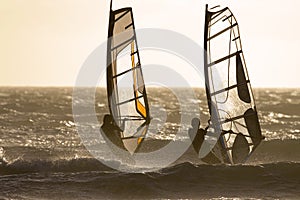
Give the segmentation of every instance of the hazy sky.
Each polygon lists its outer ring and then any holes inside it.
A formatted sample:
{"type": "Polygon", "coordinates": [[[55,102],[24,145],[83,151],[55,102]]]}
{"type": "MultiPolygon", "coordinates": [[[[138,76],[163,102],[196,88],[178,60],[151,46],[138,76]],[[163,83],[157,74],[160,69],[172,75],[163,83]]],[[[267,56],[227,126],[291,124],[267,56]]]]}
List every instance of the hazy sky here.
{"type": "MultiPolygon", "coordinates": [[[[91,52],[106,39],[107,35],[109,0],[0,0],[0,85],[5,86],[73,86],[80,67],[91,52]]],[[[300,61],[299,57],[300,37],[300,28],[299,24],[300,14],[300,0],[272,0],[214,1],[210,0],[210,6],[216,5],[229,6],[237,18],[240,25],[243,46],[251,81],[254,87],[300,87],[300,61]]],[[[136,28],[164,28],[179,32],[193,39],[202,46],[203,40],[204,12],[206,1],[202,0],[115,0],[114,7],[116,9],[125,6],[133,6],[136,28]]]]}

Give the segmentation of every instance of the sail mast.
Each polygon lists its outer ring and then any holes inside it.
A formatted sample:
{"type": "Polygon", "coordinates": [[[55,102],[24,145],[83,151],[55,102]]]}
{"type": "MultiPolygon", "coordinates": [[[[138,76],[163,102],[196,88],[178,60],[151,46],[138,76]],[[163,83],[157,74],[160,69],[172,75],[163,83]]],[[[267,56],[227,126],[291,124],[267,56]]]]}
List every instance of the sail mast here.
{"type": "Polygon", "coordinates": [[[118,119],[117,121],[115,117],[119,116],[120,111],[118,107],[116,106],[115,105],[118,100],[118,93],[117,82],[113,77],[113,72],[117,69],[114,69],[115,64],[113,64],[117,61],[115,59],[112,55],[112,49],[111,49],[113,41],[113,37],[114,23],[115,17],[113,13],[112,6],[113,0],[111,0],[110,5],[109,21],[108,28],[107,52],[107,74],[106,72],[107,80],[107,96],[109,107],[110,112],[113,116],[116,123],[116,124],[121,125],[118,119]]]}
{"type": "Polygon", "coordinates": [[[112,0],[110,2],[109,20],[108,29],[107,52],[107,66],[106,64],[107,70],[106,68],[107,72],[106,74],[107,78],[107,94],[108,102],[110,113],[112,113],[110,99],[111,94],[112,96],[112,84],[110,80],[112,79],[111,73],[112,74],[111,66],[112,62],[111,55],[111,45],[112,27],[112,0]]]}
{"type": "Polygon", "coordinates": [[[112,11],[112,6],[113,0],[111,0],[110,3],[110,11],[112,11]]]}
{"type": "Polygon", "coordinates": [[[208,73],[208,44],[207,46],[208,42],[207,42],[209,27],[209,23],[211,15],[209,13],[208,8],[208,4],[206,4],[205,19],[204,36],[204,64],[205,82],[206,91],[207,101],[208,105],[210,114],[211,114],[211,96],[209,91],[210,89],[208,73]]]}

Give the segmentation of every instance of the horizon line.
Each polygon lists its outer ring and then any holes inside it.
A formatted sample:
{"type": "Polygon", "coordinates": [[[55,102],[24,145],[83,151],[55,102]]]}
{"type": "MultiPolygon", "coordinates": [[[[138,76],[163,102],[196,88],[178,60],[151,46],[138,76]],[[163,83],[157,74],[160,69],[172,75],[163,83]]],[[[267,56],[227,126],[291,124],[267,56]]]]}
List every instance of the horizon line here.
{"type": "MultiPolygon", "coordinates": [[[[49,86],[41,85],[30,85],[26,86],[22,85],[0,85],[0,88],[92,88],[95,86],[72,86],[68,85],[62,86],[55,86],[47,85],[49,86]]],[[[297,86],[252,86],[253,89],[300,89],[300,86],[296,87],[297,86]]],[[[192,86],[192,88],[199,89],[205,89],[205,87],[192,86]]],[[[174,86],[172,87],[169,88],[185,88],[187,87],[179,86],[174,86]]],[[[146,88],[158,88],[158,87],[149,86],[149,87],[146,86],[146,88]]],[[[98,86],[95,88],[107,88],[103,86],[102,86],[98,86]]]]}

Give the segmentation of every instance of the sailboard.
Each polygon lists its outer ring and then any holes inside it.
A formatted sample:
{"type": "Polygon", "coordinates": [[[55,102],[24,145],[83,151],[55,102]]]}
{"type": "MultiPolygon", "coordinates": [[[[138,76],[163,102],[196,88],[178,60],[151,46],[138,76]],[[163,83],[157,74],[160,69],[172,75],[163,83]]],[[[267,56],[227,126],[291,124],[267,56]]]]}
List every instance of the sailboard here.
{"type": "Polygon", "coordinates": [[[137,151],[138,148],[141,144],[148,130],[148,126],[150,122],[150,116],[147,95],[142,70],[136,34],[132,8],[123,8],[116,10],[112,10],[112,1],[111,1],[108,33],[107,56],[107,94],[110,114],[112,115],[116,125],[121,129],[121,139],[126,149],[132,154],[137,151]],[[122,81],[126,83],[122,85],[122,81]]]}
{"type": "Polygon", "coordinates": [[[205,51],[204,58],[204,68],[206,87],[207,100],[210,114],[215,116],[216,119],[210,123],[217,123],[219,128],[217,128],[215,133],[220,135],[218,142],[213,150],[222,162],[231,164],[244,163],[259,145],[263,139],[259,121],[254,97],[246,66],[239,28],[236,18],[228,7],[221,9],[217,6],[210,9],[206,6],[204,37],[204,47],[205,51]]]}

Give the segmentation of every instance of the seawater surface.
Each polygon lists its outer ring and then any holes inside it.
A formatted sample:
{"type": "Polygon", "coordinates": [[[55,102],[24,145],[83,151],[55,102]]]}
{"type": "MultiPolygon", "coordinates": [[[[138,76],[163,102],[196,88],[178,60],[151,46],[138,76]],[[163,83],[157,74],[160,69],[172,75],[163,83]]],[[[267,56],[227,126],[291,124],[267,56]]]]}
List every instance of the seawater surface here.
{"type": "MultiPolygon", "coordinates": [[[[120,199],[139,198],[165,198],[226,199],[263,198],[296,199],[300,197],[300,89],[254,89],[262,130],[266,138],[245,165],[211,165],[201,164],[194,151],[191,147],[175,162],[170,166],[155,172],[133,174],[113,170],[91,156],[82,143],[76,129],[72,112],[72,88],[27,88],[1,87],[0,93],[0,199],[90,199],[113,198],[120,199]]],[[[160,105],[170,113],[170,121],[158,132],[150,130],[149,137],[150,141],[149,145],[158,146],[175,138],[173,132],[179,125],[175,120],[179,116],[177,101],[166,91],[155,88],[148,89],[149,97],[149,103],[154,106],[160,105]]],[[[95,107],[101,125],[102,116],[108,112],[108,108],[105,89],[97,89],[95,107]]],[[[206,122],[208,117],[205,93],[203,89],[197,89],[197,99],[189,99],[187,100],[199,104],[201,112],[201,121],[206,122]]],[[[197,111],[191,110],[189,114],[193,115],[197,111]]],[[[189,140],[185,136],[182,141],[189,140]]],[[[97,141],[91,140],[91,145],[97,141]]]]}

